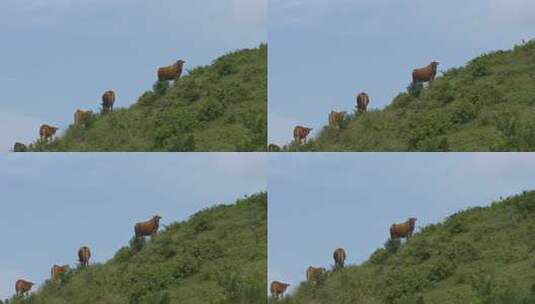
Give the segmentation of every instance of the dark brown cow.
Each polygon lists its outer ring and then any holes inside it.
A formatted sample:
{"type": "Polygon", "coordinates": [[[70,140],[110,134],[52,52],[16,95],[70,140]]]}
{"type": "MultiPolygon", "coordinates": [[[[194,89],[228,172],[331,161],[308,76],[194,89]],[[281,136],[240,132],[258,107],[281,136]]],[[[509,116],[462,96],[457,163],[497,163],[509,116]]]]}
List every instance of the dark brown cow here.
{"type": "Polygon", "coordinates": [[[391,239],[404,238],[410,238],[415,228],[415,223],[417,219],[415,218],[409,218],[407,221],[401,224],[392,224],[390,228],[390,235],[391,239]]]}
{"type": "Polygon", "coordinates": [[[113,107],[116,97],[115,92],[111,90],[109,90],[104,93],[102,97],[102,111],[104,112],[113,111],[113,107]]]}
{"type": "Polygon", "coordinates": [[[306,143],[306,139],[310,132],[311,132],[312,128],[309,128],[301,126],[296,126],[294,129],[294,139],[295,143],[299,145],[304,141],[304,143],[306,143]]]}
{"type": "Polygon", "coordinates": [[[92,114],[92,112],[90,111],[77,110],[74,115],[74,124],[77,125],[82,124],[86,122],[91,118],[92,114]]]}
{"type": "Polygon", "coordinates": [[[326,273],[326,269],[321,267],[317,268],[312,266],[310,266],[307,268],[306,275],[306,279],[309,283],[310,282],[317,284],[322,274],[326,273]]]}
{"type": "Polygon", "coordinates": [[[335,128],[340,128],[340,125],[344,119],[347,112],[343,111],[341,112],[331,111],[329,115],[329,126],[335,128]]]}
{"type": "Polygon", "coordinates": [[[53,265],[51,269],[51,278],[55,281],[60,281],[61,279],[62,274],[66,273],[69,269],[69,266],[67,265],[60,266],[58,265],[53,265]]]}
{"type": "Polygon", "coordinates": [[[135,226],[135,235],[136,237],[145,236],[153,236],[157,233],[159,226],[159,222],[161,218],[160,216],[156,215],[151,219],[145,222],[136,223],[135,226]]]}
{"type": "Polygon", "coordinates": [[[357,97],[356,102],[357,100],[357,108],[359,112],[366,112],[367,110],[368,105],[370,101],[370,99],[367,93],[363,92],[357,95],[357,97]]]}
{"type": "Polygon", "coordinates": [[[172,80],[178,80],[182,74],[183,68],[185,61],[181,60],[178,60],[175,64],[168,66],[159,68],[158,71],[158,77],[159,81],[172,80]]]}
{"type": "Polygon", "coordinates": [[[344,249],[343,248],[339,248],[334,251],[333,256],[335,263],[335,268],[343,268],[345,263],[346,257],[346,253],[344,249]]]}
{"type": "Polygon", "coordinates": [[[275,299],[279,299],[279,297],[283,297],[284,293],[290,284],[283,283],[278,281],[273,281],[271,284],[271,289],[270,287],[272,297],[275,299]]]}
{"type": "Polygon", "coordinates": [[[39,131],[40,137],[41,139],[47,141],[53,137],[58,129],[57,127],[50,126],[46,124],[42,124],[39,131]]]}
{"type": "Polygon", "coordinates": [[[422,82],[430,82],[434,80],[436,76],[437,72],[437,68],[440,63],[435,61],[434,61],[424,68],[414,69],[412,73],[413,83],[422,82]]]}
{"type": "Polygon", "coordinates": [[[87,267],[89,264],[89,262],[91,255],[90,249],[86,246],[84,246],[79,249],[78,254],[79,262],[82,267],[87,267]]]}
{"type": "Polygon", "coordinates": [[[18,280],[17,280],[15,285],[16,293],[17,296],[23,296],[28,294],[34,284],[34,283],[20,279],[18,280]]]}

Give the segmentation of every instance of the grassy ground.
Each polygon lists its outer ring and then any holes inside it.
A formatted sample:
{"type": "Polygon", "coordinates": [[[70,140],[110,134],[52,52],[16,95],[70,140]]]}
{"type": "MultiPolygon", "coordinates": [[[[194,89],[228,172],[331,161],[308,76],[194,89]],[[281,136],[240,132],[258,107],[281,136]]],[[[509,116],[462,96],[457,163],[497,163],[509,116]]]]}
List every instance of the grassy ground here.
{"type": "Polygon", "coordinates": [[[219,205],[199,212],[186,221],[169,225],[153,240],[144,242],[131,240],[130,245],[119,250],[112,259],[105,263],[92,265],[86,269],[74,269],[65,275],[62,283],[47,282],[38,292],[25,299],[10,299],[9,304],[168,304],[172,303],[207,304],[265,304],[267,300],[266,288],[267,254],[267,193],[259,193],[237,201],[235,205],[219,205]]]}
{"type": "Polygon", "coordinates": [[[470,303],[493,304],[522,304],[535,303],[535,192],[527,192],[495,203],[489,207],[468,209],[454,214],[442,223],[424,227],[407,242],[386,241],[384,248],[378,249],[361,265],[351,265],[342,270],[328,272],[321,280],[318,287],[305,282],[300,285],[294,295],[288,297],[282,302],[288,304],[328,304],[332,303],[401,304],[463,304],[470,303]]]}
{"type": "Polygon", "coordinates": [[[166,82],[156,82],[152,91],[145,92],[134,105],[128,108],[120,108],[111,113],[96,116],[85,126],[77,126],[71,125],[63,136],[47,144],[39,140],[30,145],[29,151],[265,151],[267,138],[267,45],[262,45],[258,48],[242,50],[227,54],[217,59],[210,66],[196,67],[171,86],[166,82]]]}
{"type": "Polygon", "coordinates": [[[325,126],[316,138],[303,146],[289,145],[282,150],[289,151],[535,151],[535,39],[512,50],[495,52],[483,55],[471,61],[464,67],[450,69],[428,86],[409,86],[407,91],[398,95],[389,106],[381,110],[374,110],[364,114],[354,114],[349,117],[340,131],[325,126]]]}

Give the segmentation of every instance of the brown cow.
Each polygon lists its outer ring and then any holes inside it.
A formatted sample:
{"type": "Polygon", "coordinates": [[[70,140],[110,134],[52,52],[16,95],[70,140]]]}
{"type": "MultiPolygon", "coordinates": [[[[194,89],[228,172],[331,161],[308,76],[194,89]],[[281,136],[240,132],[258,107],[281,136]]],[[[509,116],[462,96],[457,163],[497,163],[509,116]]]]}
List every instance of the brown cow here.
{"type": "Polygon", "coordinates": [[[61,276],[69,270],[69,266],[67,265],[60,266],[54,264],[51,269],[51,278],[55,281],[61,281],[61,276]]]}
{"type": "Polygon", "coordinates": [[[50,126],[46,124],[42,124],[39,130],[40,138],[43,140],[47,141],[53,137],[58,129],[57,127],[50,126]]]}
{"type": "Polygon", "coordinates": [[[305,145],[306,143],[306,139],[312,129],[313,128],[309,128],[301,126],[296,126],[294,129],[294,139],[295,143],[299,145],[300,144],[304,141],[305,145]]]}
{"type": "Polygon", "coordinates": [[[331,111],[329,115],[329,126],[335,128],[340,128],[340,125],[341,123],[344,119],[347,112],[344,111],[340,112],[331,111]]]}
{"type": "Polygon", "coordinates": [[[23,296],[26,294],[28,294],[34,284],[34,283],[20,279],[18,280],[17,280],[15,285],[16,293],[17,296],[23,296]]]}
{"type": "Polygon", "coordinates": [[[431,82],[435,79],[437,72],[437,68],[440,63],[435,61],[433,61],[427,66],[423,68],[415,69],[414,69],[412,73],[413,83],[422,82],[431,82]]]}
{"type": "Polygon", "coordinates": [[[363,92],[357,95],[357,97],[356,102],[357,100],[357,108],[359,112],[366,112],[367,110],[368,105],[370,101],[370,99],[367,93],[363,92]]]}
{"type": "Polygon", "coordinates": [[[322,267],[317,268],[310,266],[307,268],[306,275],[306,279],[309,283],[310,282],[317,284],[318,283],[321,276],[322,275],[325,273],[326,273],[326,269],[322,267]]]}
{"type": "Polygon", "coordinates": [[[83,267],[87,267],[89,264],[89,262],[91,255],[90,249],[86,246],[84,246],[79,249],[78,254],[80,265],[83,267]]]}
{"type": "Polygon", "coordinates": [[[136,223],[135,226],[135,235],[136,237],[145,236],[153,236],[157,233],[159,226],[159,222],[161,218],[160,216],[156,215],[151,219],[145,222],[136,223]]]}
{"type": "Polygon", "coordinates": [[[178,80],[182,74],[183,68],[185,61],[182,60],[178,60],[175,64],[168,66],[159,68],[158,71],[158,77],[159,81],[170,80],[178,80]]]}
{"type": "Polygon", "coordinates": [[[340,248],[339,248],[334,251],[333,256],[335,263],[335,268],[343,268],[346,258],[346,253],[344,249],[340,248]]]}
{"type": "Polygon", "coordinates": [[[409,218],[407,221],[401,224],[392,224],[390,228],[390,235],[391,239],[404,238],[409,238],[411,237],[415,227],[416,218],[409,218]]]}
{"type": "Polygon", "coordinates": [[[279,297],[283,297],[284,293],[290,284],[283,283],[278,281],[273,281],[271,284],[271,289],[270,287],[272,298],[277,299],[279,299],[279,297]]]}
{"type": "Polygon", "coordinates": [[[111,90],[109,90],[105,92],[102,97],[102,111],[104,112],[113,111],[113,107],[116,97],[115,92],[111,90]]]}
{"type": "Polygon", "coordinates": [[[74,115],[74,124],[76,125],[83,124],[88,121],[89,117],[90,119],[92,115],[92,112],[90,111],[77,110],[74,115]]]}

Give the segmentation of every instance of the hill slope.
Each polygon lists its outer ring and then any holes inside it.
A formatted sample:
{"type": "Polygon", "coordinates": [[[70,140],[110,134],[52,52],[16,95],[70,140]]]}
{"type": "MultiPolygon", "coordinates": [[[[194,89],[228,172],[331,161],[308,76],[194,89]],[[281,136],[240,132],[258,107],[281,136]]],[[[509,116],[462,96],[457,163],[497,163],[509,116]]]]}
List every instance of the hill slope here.
{"type": "Polygon", "coordinates": [[[38,141],[30,147],[29,151],[265,151],[267,132],[267,45],[262,45],[258,48],[241,50],[222,56],[208,66],[196,67],[170,87],[164,82],[157,82],[152,91],[144,93],[132,107],[114,110],[111,114],[97,115],[85,126],[70,126],[63,136],[49,144],[38,141]]]}
{"type": "Polygon", "coordinates": [[[302,283],[293,296],[287,298],[285,303],[322,304],[337,303],[342,304],[346,303],[427,304],[462,304],[471,303],[506,304],[535,303],[535,192],[526,192],[520,195],[508,198],[500,202],[494,202],[491,207],[469,209],[453,215],[442,223],[425,227],[406,243],[400,246],[399,242],[388,241],[383,248],[376,251],[370,256],[369,260],[358,266],[351,266],[337,272],[328,272],[318,287],[308,283],[302,283]]]}
{"type": "Polygon", "coordinates": [[[469,62],[465,67],[450,69],[429,86],[423,89],[419,86],[409,87],[408,92],[399,94],[388,107],[381,110],[373,110],[367,113],[352,115],[344,124],[342,131],[325,127],[315,140],[302,147],[296,147],[292,144],[285,150],[314,151],[531,151],[535,150],[535,39],[510,51],[499,51],[483,55],[469,62]]]}
{"type": "Polygon", "coordinates": [[[26,300],[12,299],[9,303],[64,304],[132,304],[205,303],[237,304],[266,303],[267,235],[267,193],[259,193],[237,201],[235,205],[221,205],[200,211],[187,221],[170,225],[153,240],[146,243],[131,241],[131,246],[120,249],[111,260],[103,264],[90,265],[88,269],[75,269],[64,276],[64,282],[60,284],[49,281],[36,293],[26,300]]]}

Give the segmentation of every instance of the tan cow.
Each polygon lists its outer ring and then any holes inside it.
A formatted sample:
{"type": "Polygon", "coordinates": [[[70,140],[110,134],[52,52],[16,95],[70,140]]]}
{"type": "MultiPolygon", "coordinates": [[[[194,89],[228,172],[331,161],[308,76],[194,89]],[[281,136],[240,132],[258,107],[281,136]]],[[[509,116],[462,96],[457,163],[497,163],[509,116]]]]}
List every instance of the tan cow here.
{"type": "Polygon", "coordinates": [[[406,222],[399,224],[392,224],[390,228],[390,235],[391,239],[404,238],[410,238],[415,228],[415,223],[417,219],[415,218],[409,218],[406,222]]]}
{"type": "Polygon", "coordinates": [[[15,285],[16,293],[17,296],[23,296],[28,294],[34,284],[34,283],[20,279],[18,280],[17,280],[15,285]]]}
{"type": "Polygon", "coordinates": [[[183,70],[183,66],[185,62],[186,61],[180,60],[178,60],[175,64],[168,66],[159,68],[158,71],[158,77],[159,81],[174,80],[178,80],[181,76],[183,70]]]}
{"type": "Polygon", "coordinates": [[[156,215],[151,219],[145,222],[136,223],[135,226],[135,235],[136,237],[145,236],[153,236],[157,233],[159,226],[159,222],[161,218],[160,216],[156,215]]]}
{"type": "Polygon", "coordinates": [[[74,124],[77,125],[86,123],[91,117],[92,115],[92,111],[88,111],[78,110],[74,113],[74,124]]]}
{"type": "Polygon", "coordinates": [[[309,282],[316,284],[318,284],[319,280],[320,279],[322,275],[326,273],[326,269],[321,267],[317,268],[312,266],[310,266],[307,268],[306,275],[306,280],[309,282]]]}
{"type": "Polygon", "coordinates": [[[367,93],[363,92],[359,94],[358,94],[356,99],[357,103],[357,110],[360,112],[366,112],[370,101],[370,99],[367,93]]]}
{"type": "Polygon", "coordinates": [[[69,265],[65,265],[61,266],[57,265],[54,264],[51,269],[51,278],[55,281],[61,281],[61,276],[69,270],[69,265]]]}
{"type": "Polygon", "coordinates": [[[44,124],[40,126],[39,132],[41,140],[47,141],[53,137],[59,128],[51,126],[44,124]]]}
{"type": "Polygon", "coordinates": [[[329,126],[333,128],[339,128],[347,113],[346,111],[339,112],[333,111],[331,111],[329,115],[329,126]]]}
{"type": "Polygon", "coordinates": [[[273,281],[271,284],[271,289],[270,287],[272,298],[277,299],[284,296],[284,293],[290,284],[284,283],[277,281],[273,281]]]}
{"type": "Polygon", "coordinates": [[[90,249],[86,246],[84,246],[79,249],[78,254],[79,262],[82,267],[87,267],[89,264],[89,262],[91,255],[90,249]]]}
{"type": "Polygon", "coordinates": [[[339,248],[334,251],[333,256],[335,263],[335,268],[343,268],[345,263],[346,257],[346,253],[344,249],[343,248],[339,248]]]}
{"type": "Polygon", "coordinates": [[[440,63],[435,61],[433,61],[427,66],[423,68],[415,69],[414,69],[412,73],[413,83],[422,82],[431,82],[435,79],[437,72],[437,68],[440,63]]]}
{"type": "Polygon", "coordinates": [[[309,128],[301,126],[296,126],[294,129],[294,139],[295,143],[299,145],[304,141],[305,145],[306,143],[306,139],[310,132],[311,132],[312,128],[309,128]]]}
{"type": "Polygon", "coordinates": [[[116,97],[115,92],[111,90],[109,90],[105,92],[102,97],[102,110],[104,113],[109,111],[113,111],[113,107],[116,97]]]}

